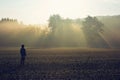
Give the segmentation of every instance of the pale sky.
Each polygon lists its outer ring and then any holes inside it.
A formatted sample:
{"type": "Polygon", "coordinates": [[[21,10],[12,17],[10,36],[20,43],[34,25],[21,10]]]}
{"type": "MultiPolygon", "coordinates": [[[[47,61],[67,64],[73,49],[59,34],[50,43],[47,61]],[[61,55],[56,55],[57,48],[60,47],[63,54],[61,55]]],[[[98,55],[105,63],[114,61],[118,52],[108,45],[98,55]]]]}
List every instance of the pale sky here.
{"type": "Polygon", "coordinates": [[[59,14],[61,16],[65,18],[72,18],[72,19],[85,17],[89,15],[93,16],[108,15],[119,15],[120,13],[120,0],[0,0],[0,19],[3,18],[9,17],[10,18],[18,19],[18,21],[21,21],[26,24],[42,24],[46,23],[50,16],[51,15],[55,14],[59,14]]]}

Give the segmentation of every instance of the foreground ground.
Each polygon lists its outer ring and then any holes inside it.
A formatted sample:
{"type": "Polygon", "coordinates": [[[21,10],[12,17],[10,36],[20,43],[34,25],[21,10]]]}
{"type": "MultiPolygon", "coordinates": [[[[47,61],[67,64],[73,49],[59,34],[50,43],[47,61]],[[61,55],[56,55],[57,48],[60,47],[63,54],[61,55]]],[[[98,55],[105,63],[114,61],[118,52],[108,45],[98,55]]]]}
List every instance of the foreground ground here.
{"type": "Polygon", "coordinates": [[[0,49],[0,80],[120,80],[120,50],[116,49],[90,49],[72,48],[68,48],[42,49],[32,49],[28,48],[27,51],[27,55],[26,62],[24,66],[20,66],[19,62],[20,60],[19,49],[15,49],[11,48],[12,49],[7,48],[9,49],[0,49]]]}

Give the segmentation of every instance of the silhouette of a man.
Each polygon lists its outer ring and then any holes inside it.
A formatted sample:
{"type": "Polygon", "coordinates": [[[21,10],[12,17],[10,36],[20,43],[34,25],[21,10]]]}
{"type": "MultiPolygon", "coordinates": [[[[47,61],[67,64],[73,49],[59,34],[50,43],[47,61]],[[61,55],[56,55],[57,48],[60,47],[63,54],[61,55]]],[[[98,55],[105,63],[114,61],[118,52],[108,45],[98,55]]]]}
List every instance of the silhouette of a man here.
{"type": "Polygon", "coordinates": [[[20,53],[21,55],[21,59],[20,64],[23,65],[24,65],[26,54],[26,48],[25,50],[24,45],[21,45],[20,53]]]}

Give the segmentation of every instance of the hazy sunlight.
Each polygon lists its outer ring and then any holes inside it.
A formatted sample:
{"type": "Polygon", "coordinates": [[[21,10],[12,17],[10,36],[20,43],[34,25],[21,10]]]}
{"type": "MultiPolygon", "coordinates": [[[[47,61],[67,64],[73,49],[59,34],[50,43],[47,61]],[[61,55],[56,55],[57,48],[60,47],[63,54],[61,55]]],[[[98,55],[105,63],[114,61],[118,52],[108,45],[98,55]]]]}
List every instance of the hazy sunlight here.
{"type": "Polygon", "coordinates": [[[82,17],[86,17],[88,15],[112,15],[119,14],[120,12],[120,1],[118,0],[0,0],[0,14],[1,12],[0,18],[5,17],[14,18],[24,22],[24,23],[29,24],[44,24],[48,23],[48,19],[50,15],[56,14],[60,14],[62,17],[67,18],[67,17],[75,19],[76,18],[82,17]]]}

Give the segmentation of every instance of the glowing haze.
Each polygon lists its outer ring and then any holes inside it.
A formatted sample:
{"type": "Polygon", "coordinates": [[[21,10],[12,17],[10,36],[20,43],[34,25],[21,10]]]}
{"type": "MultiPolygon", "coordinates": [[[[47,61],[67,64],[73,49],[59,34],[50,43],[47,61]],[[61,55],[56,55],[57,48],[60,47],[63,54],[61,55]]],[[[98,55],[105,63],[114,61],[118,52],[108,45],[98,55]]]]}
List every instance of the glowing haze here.
{"type": "Polygon", "coordinates": [[[45,24],[49,18],[49,16],[54,14],[58,14],[65,18],[70,18],[74,19],[75,18],[79,18],[84,17],[88,15],[96,16],[103,15],[116,15],[120,14],[120,0],[0,0],[0,18],[8,17],[10,18],[19,19],[17,20],[22,21],[26,24],[45,24]]]}

